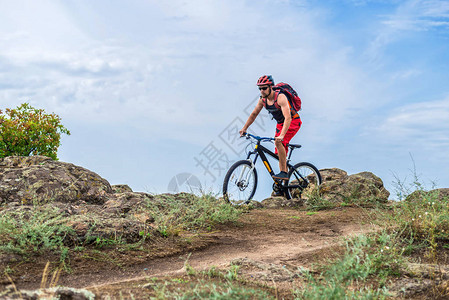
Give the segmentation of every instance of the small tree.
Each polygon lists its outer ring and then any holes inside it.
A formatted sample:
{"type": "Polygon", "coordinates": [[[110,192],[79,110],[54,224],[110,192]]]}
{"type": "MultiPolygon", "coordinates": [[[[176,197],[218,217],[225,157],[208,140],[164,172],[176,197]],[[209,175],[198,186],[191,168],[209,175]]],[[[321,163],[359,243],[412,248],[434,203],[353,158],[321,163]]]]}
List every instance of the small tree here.
{"type": "Polygon", "coordinates": [[[0,110],[0,157],[3,157],[16,155],[20,156],[41,155],[50,157],[56,160],[58,147],[60,146],[60,139],[62,133],[70,135],[70,131],[62,125],[60,117],[53,113],[47,115],[43,109],[35,109],[27,103],[25,103],[12,110],[7,108],[4,113],[0,110]]]}

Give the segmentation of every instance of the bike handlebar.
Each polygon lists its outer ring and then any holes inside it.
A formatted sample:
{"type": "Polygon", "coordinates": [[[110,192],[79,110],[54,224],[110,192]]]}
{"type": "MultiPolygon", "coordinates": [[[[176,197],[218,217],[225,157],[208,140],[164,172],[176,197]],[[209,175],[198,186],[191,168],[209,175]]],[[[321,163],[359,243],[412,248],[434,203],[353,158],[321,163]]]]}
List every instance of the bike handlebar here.
{"type": "Polygon", "coordinates": [[[245,133],[247,132],[243,133],[243,136],[246,136],[247,139],[251,137],[259,141],[263,141],[261,142],[268,141],[273,141],[276,139],[269,137],[262,137],[253,135],[249,133],[245,133]]]}

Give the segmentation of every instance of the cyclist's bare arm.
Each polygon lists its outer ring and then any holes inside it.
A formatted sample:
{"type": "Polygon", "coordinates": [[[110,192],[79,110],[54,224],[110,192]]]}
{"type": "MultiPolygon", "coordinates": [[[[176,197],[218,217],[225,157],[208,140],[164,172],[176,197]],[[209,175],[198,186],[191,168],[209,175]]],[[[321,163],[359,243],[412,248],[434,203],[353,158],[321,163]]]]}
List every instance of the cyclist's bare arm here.
{"type": "Polygon", "coordinates": [[[291,113],[290,108],[287,97],[283,94],[280,94],[278,97],[277,102],[281,109],[284,117],[284,122],[282,130],[279,136],[279,138],[281,141],[287,132],[291,123],[291,113]]]}
{"type": "Polygon", "coordinates": [[[254,121],[262,109],[263,107],[263,103],[261,98],[259,98],[259,100],[255,107],[255,108],[248,118],[248,119],[243,127],[239,132],[241,136],[246,132],[248,128],[254,121]]]}

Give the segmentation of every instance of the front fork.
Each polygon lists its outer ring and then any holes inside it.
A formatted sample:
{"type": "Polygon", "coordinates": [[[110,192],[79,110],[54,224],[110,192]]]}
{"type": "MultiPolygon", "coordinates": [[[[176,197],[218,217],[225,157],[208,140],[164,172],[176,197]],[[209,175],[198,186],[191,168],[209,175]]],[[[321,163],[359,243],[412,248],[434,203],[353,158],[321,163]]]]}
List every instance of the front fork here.
{"type": "MultiPolygon", "coordinates": [[[[255,167],[255,164],[258,157],[258,153],[254,151],[248,153],[247,159],[251,164],[251,169],[247,172],[246,177],[244,180],[245,185],[247,185],[249,180],[249,176],[250,176],[255,167]],[[255,160],[251,160],[250,157],[250,156],[254,154],[256,155],[254,159],[255,160]]],[[[242,184],[242,180],[245,174],[245,168],[242,168],[242,169],[237,182],[242,184]]],[[[243,188],[247,186],[242,187],[243,188]]]]}

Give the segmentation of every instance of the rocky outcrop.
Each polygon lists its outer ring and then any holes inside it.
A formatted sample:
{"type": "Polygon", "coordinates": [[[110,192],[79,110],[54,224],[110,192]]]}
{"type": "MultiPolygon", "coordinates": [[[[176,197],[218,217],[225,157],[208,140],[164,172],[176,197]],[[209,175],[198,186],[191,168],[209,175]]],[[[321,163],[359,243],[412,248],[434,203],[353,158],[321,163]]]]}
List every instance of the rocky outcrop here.
{"type": "Polygon", "coordinates": [[[319,188],[319,196],[324,199],[336,203],[340,203],[344,202],[348,203],[355,202],[352,200],[357,200],[358,203],[369,202],[379,202],[386,203],[390,194],[384,187],[382,180],[371,172],[363,172],[351,175],[348,176],[347,172],[337,168],[319,170],[323,181],[319,188]]]}
{"type": "Polygon", "coordinates": [[[321,169],[320,171],[322,182],[318,191],[314,182],[315,178],[312,174],[308,178],[312,184],[302,192],[296,191],[292,192],[293,199],[288,200],[283,197],[272,196],[260,202],[264,208],[280,208],[299,207],[305,204],[308,205],[312,202],[328,203],[327,207],[331,207],[343,203],[349,204],[353,203],[362,204],[372,204],[376,202],[384,203],[388,202],[389,193],[384,187],[382,180],[371,172],[363,172],[351,175],[348,175],[346,171],[337,168],[321,169]]]}
{"type": "Polygon", "coordinates": [[[0,204],[10,203],[21,204],[43,204],[55,201],[64,203],[71,202],[83,201],[94,204],[103,204],[106,198],[105,196],[113,192],[109,183],[97,174],[84,168],[68,163],[55,161],[50,158],[42,156],[33,156],[27,157],[11,156],[13,157],[0,158],[0,204]]]}
{"type": "Polygon", "coordinates": [[[152,226],[154,219],[145,208],[154,196],[144,193],[134,193],[128,185],[118,185],[111,187],[108,181],[91,171],[73,164],[58,161],[42,156],[33,156],[29,157],[8,157],[0,159],[0,210],[2,214],[18,215],[30,219],[34,216],[40,215],[57,220],[63,226],[68,226],[73,230],[65,236],[65,244],[79,243],[86,244],[119,239],[124,242],[136,242],[142,238],[142,233],[147,234],[155,232],[152,226]]]}
{"type": "MultiPolygon", "coordinates": [[[[91,171],[73,164],[53,160],[47,157],[39,156],[29,157],[8,157],[0,159],[0,209],[1,213],[22,214],[33,216],[38,208],[42,214],[57,215],[63,223],[73,229],[72,234],[67,235],[67,243],[75,242],[90,243],[94,241],[120,238],[128,243],[138,241],[142,234],[146,235],[154,231],[153,224],[155,216],[149,215],[148,203],[158,203],[157,197],[146,193],[136,193],[127,185],[117,185],[111,186],[108,181],[91,171]]],[[[362,199],[374,199],[381,202],[387,201],[389,193],[385,190],[381,179],[369,172],[364,172],[348,176],[345,171],[336,168],[320,170],[323,180],[318,197],[337,203],[353,198],[362,199]]],[[[301,194],[297,192],[298,197],[288,200],[283,197],[271,197],[260,202],[251,201],[250,206],[254,208],[286,208],[299,207],[316,195],[306,190],[301,194]]]]}

